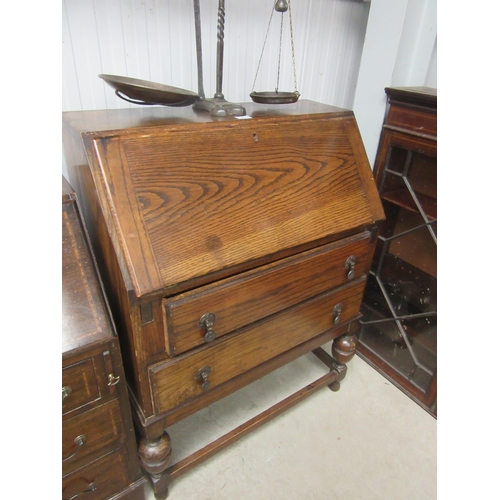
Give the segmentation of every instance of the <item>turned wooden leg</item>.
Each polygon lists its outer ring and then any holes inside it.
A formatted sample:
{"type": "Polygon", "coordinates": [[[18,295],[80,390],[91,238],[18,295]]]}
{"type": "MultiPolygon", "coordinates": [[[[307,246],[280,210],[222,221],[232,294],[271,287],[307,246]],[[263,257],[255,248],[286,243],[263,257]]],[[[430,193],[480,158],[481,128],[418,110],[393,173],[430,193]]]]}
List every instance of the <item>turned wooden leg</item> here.
{"type": "Polygon", "coordinates": [[[334,359],[333,364],[335,369],[339,375],[337,380],[328,387],[333,391],[338,391],[340,388],[340,382],[345,377],[347,369],[346,363],[352,359],[355,353],[357,344],[357,337],[349,332],[333,340],[332,348],[332,356],[334,359]]]}
{"type": "Polygon", "coordinates": [[[155,496],[157,500],[165,500],[168,495],[168,489],[170,481],[169,475],[166,471],[171,459],[171,442],[168,434],[164,430],[161,435],[157,437],[149,435],[140,439],[138,452],[142,468],[148,473],[154,490],[155,496]]]}

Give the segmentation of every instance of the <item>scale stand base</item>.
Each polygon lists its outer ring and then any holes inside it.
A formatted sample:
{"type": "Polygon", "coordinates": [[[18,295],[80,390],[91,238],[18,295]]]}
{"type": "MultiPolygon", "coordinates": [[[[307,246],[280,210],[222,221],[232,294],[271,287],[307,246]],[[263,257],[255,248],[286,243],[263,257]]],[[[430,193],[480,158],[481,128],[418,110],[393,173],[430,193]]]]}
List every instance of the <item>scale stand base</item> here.
{"type": "Polygon", "coordinates": [[[232,116],[239,116],[246,115],[246,109],[241,105],[228,102],[224,98],[214,97],[215,98],[203,99],[193,104],[193,108],[195,109],[207,111],[213,116],[219,117],[232,116]]]}

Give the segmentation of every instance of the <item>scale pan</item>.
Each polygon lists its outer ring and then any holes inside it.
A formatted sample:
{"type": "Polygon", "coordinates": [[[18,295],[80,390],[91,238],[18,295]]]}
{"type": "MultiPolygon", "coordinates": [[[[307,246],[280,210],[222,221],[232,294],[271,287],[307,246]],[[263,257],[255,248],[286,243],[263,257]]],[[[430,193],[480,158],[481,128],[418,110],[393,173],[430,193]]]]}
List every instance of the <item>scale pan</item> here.
{"type": "Polygon", "coordinates": [[[249,95],[253,101],[257,103],[268,104],[282,104],[295,103],[298,99],[300,95],[298,92],[283,92],[270,91],[266,92],[253,92],[249,95]]]}
{"type": "Polygon", "coordinates": [[[97,75],[115,89],[115,94],[122,99],[134,104],[147,105],[186,106],[190,105],[200,100],[199,95],[193,92],[175,87],[165,85],[158,83],[127,77],[103,74],[97,75]]]}

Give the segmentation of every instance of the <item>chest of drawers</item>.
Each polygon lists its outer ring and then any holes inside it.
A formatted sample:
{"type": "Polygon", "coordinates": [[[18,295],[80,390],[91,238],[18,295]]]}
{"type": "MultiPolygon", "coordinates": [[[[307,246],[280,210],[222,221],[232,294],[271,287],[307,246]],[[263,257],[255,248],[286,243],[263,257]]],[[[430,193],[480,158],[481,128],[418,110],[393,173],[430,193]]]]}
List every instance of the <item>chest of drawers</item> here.
{"type": "Polygon", "coordinates": [[[64,144],[70,180],[81,197],[118,330],[137,424],[142,434],[139,450],[142,467],[149,473],[158,498],[166,497],[169,481],[263,421],[326,384],[335,390],[356,347],[355,333],[366,277],[371,263],[378,222],[384,217],[381,204],[352,112],[304,100],[292,105],[276,107],[246,103],[247,117],[216,118],[189,108],[150,108],[65,113],[63,117],[64,144]],[[262,416],[177,464],[170,464],[171,448],[167,427],[311,350],[329,367],[328,374],[262,416]],[[320,346],[333,339],[332,358],[320,346]]]}
{"type": "Polygon", "coordinates": [[[145,480],[141,474],[119,346],[101,287],[74,195],[67,182],[63,178],[62,217],[62,442],[62,499],[67,500],[83,497],[94,500],[117,499],[140,500],[142,496],[145,480]]]}

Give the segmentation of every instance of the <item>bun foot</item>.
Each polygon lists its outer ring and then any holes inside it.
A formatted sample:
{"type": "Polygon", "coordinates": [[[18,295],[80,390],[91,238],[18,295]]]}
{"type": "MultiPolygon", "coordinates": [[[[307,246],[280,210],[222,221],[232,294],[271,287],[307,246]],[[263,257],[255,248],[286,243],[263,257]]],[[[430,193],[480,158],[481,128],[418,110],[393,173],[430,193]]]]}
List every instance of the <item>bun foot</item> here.
{"type": "Polygon", "coordinates": [[[158,439],[150,440],[142,438],[140,442],[138,451],[142,469],[147,472],[154,491],[155,496],[157,500],[165,500],[168,496],[168,490],[170,479],[167,469],[170,463],[172,454],[170,437],[165,431],[158,439]]]}
{"type": "Polygon", "coordinates": [[[344,379],[347,371],[346,363],[352,359],[355,353],[357,344],[357,336],[347,333],[334,340],[332,346],[333,368],[337,371],[339,375],[337,380],[328,386],[334,393],[340,389],[340,381],[344,379]]]}
{"type": "Polygon", "coordinates": [[[337,381],[336,381],[331,384],[328,385],[329,389],[334,392],[337,392],[340,388],[340,383],[337,381]]]}

